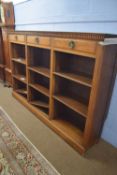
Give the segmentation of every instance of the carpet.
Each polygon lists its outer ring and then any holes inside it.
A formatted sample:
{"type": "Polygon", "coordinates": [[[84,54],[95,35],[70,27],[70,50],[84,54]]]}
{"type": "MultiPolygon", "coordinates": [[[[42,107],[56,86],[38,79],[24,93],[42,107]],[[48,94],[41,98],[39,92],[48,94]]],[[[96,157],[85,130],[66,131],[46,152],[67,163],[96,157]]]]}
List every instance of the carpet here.
{"type": "Polygon", "coordinates": [[[56,170],[45,158],[36,148],[24,135],[15,124],[4,110],[0,107],[0,175],[60,175],[56,170]]]}

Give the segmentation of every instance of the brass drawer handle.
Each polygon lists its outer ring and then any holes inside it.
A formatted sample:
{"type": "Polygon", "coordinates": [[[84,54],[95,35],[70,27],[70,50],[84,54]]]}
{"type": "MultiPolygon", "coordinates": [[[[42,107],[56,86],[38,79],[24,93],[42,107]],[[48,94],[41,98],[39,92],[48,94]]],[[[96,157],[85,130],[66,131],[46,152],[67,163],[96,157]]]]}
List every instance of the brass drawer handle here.
{"type": "Polygon", "coordinates": [[[39,41],[39,38],[37,37],[36,36],[35,41],[38,45],[39,41]]]}
{"type": "Polygon", "coordinates": [[[75,42],[73,41],[69,41],[68,45],[70,49],[76,48],[75,47],[75,42]]]}
{"type": "Polygon", "coordinates": [[[17,34],[15,37],[15,40],[19,39],[18,38],[17,34]]]}

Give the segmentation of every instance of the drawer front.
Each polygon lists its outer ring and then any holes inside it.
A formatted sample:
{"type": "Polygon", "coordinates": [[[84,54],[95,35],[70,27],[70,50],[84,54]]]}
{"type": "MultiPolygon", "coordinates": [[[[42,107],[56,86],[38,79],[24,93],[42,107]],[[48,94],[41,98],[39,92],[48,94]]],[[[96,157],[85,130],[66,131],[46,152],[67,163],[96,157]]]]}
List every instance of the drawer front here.
{"type": "Polygon", "coordinates": [[[10,34],[9,36],[9,40],[12,41],[21,42],[25,42],[25,35],[20,35],[14,34],[10,34]]]}
{"type": "Polygon", "coordinates": [[[50,46],[50,38],[48,37],[32,36],[27,36],[27,43],[36,45],[49,46],[50,46]]]}
{"type": "Polygon", "coordinates": [[[64,39],[55,38],[53,42],[53,46],[56,48],[71,50],[75,51],[84,52],[90,53],[94,54],[95,52],[97,43],[94,41],[82,40],[78,39],[80,40],[64,39]]]}

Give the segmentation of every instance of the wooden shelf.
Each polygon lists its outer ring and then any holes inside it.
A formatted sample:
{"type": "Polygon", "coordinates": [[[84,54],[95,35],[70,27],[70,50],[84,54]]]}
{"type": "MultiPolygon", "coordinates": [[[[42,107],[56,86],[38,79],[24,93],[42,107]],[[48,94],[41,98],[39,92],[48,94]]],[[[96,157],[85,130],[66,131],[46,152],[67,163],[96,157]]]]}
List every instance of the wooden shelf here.
{"type": "Polygon", "coordinates": [[[13,93],[15,94],[20,98],[26,102],[29,102],[27,100],[27,96],[24,94],[19,93],[14,90],[13,93]]]}
{"type": "Polygon", "coordinates": [[[73,125],[68,121],[61,119],[56,118],[55,120],[51,120],[52,125],[53,125],[57,128],[58,128],[59,131],[60,129],[60,133],[61,133],[71,140],[77,144],[78,144],[78,143],[82,145],[83,136],[83,132],[74,125],[73,125]]]}
{"type": "Polygon", "coordinates": [[[84,117],[87,117],[87,110],[88,110],[86,105],[83,104],[75,100],[65,96],[57,95],[52,96],[55,98],[53,99],[55,99],[62,103],[71,109],[80,114],[84,117]]]}
{"type": "Polygon", "coordinates": [[[26,77],[22,75],[18,74],[17,75],[13,75],[13,77],[22,82],[26,84],[27,82],[26,81],[26,77]]]}
{"type": "Polygon", "coordinates": [[[0,68],[5,68],[5,65],[0,63],[0,68]]]}
{"type": "Polygon", "coordinates": [[[42,67],[38,67],[34,66],[32,67],[28,67],[28,69],[40,74],[46,77],[50,78],[50,70],[48,68],[42,67]]]}
{"type": "Polygon", "coordinates": [[[58,76],[61,77],[62,77],[69,80],[73,81],[77,83],[79,83],[86,86],[91,87],[92,87],[92,80],[89,78],[84,76],[78,75],[72,74],[74,73],[62,72],[53,72],[53,74],[58,76]]]}
{"type": "Polygon", "coordinates": [[[27,95],[27,90],[25,89],[19,89],[15,90],[17,93],[21,93],[22,94],[27,95]]]}
{"type": "Polygon", "coordinates": [[[26,60],[23,58],[12,58],[12,61],[22,64],[26,65],[26,60]]]}
{"type": "Polygon", "coordinates": [[[6,67],[5,70],[7,72],[10,74],[12,73],[11,69],[10,69],[6,67]]]}
{"type": "Polygon", "coordinates": [[[47,103],[37,100],[39,101],[36,100],[34,101],[30,101],[31,104],[37,106],[45,108],[49,108],[49,105],[47,103]]]}
{"type": "Polygon", "coordinates": [[[37,84],[31,84],[30,82],[29,86],[40,92],[48,97],[50,96],[49,93],[49,89],[48,89],[45,87],[41,85],[37,84]]]}

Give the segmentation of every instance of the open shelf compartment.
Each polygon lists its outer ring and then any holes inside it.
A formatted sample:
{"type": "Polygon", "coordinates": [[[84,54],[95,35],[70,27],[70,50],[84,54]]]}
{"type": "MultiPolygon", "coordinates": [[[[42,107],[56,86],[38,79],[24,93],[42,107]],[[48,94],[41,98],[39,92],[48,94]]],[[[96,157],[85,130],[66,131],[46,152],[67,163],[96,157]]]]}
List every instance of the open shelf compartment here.
{"type": "Polygon", "coordinates": [[[29,98],[29,103],[31,104],[40,110],[48,115],[49,111],[49,98],[44,95],[35,89],[31,86],[29,86],[28,89],[30,95],[29,98]]]}
{"type": "Polygon", "coordinates": [[[85,57],[77,55],[65,53],[60,52],[56,51],[54,52],[55,58],[55,70],[54,74],[64,78],[68,79],[72,81],[77,82],[86,86],[91,87],[92,85],[92,80],[94,68],[95,62],[95,60],[89,57],[85,57]]]}
{"type": "Polygon", "coordinates": [[[21,81],[25,82],[26,84],[26,66],[22,64],[18,64],[17,62],[13,62],[12,64],[12,68],[13,76],[20,80],[21,81]]]}
{"type": "Polygon", "coordinates": [[[12,61],[20,62],[18,63],[26,64],[25,48],[25,45],[13,43],[11,43],[11,52],[12,54],[11,55],[12,59],[11,57],[12,61]]]}
{"type": "Polygon", "coordinates": [[[71,81],[57,76],[55,76],[55,91],[53,97],[53,98],[62,103],[74,111],[80,114],[86,118],[87,117],[88,107],[89,100],[90,94],[90,87],[85,86],[71,81]]]}
{"type": "Polygon", "coordinates": [[[15,92],[16,92],[25,98],[27,98],[27,85],[23,83],[15,78],[13,78],[13,88],[15,92]]]}
{"type": "Polygon", "coordinates": [[[49,78],[50,76],[50,51],[49,49],[35,48],[37,47],[28,46],[28,64],[29,68],[38,73],[49,78]]]}
{"type": "Polygon", "coordinates": [[[35,88],[37,90],[45,95],[49,97],[49,85],[50,83],[48,78],[35,72],[31,70],[29,70],[29,84],[35,88]]]}
{"type": "Polygon", "coordinates": [[[83,135],[85,128],[86,119],[79,114],[70,109],[63,104],[55,100],[54,105],[54,118],[55,119],[51,120],[53,125],[54,124],[65,134],[69,137],[73,139],[75,142],[79,142],[81,143],[83,139],[83,135]]]}

